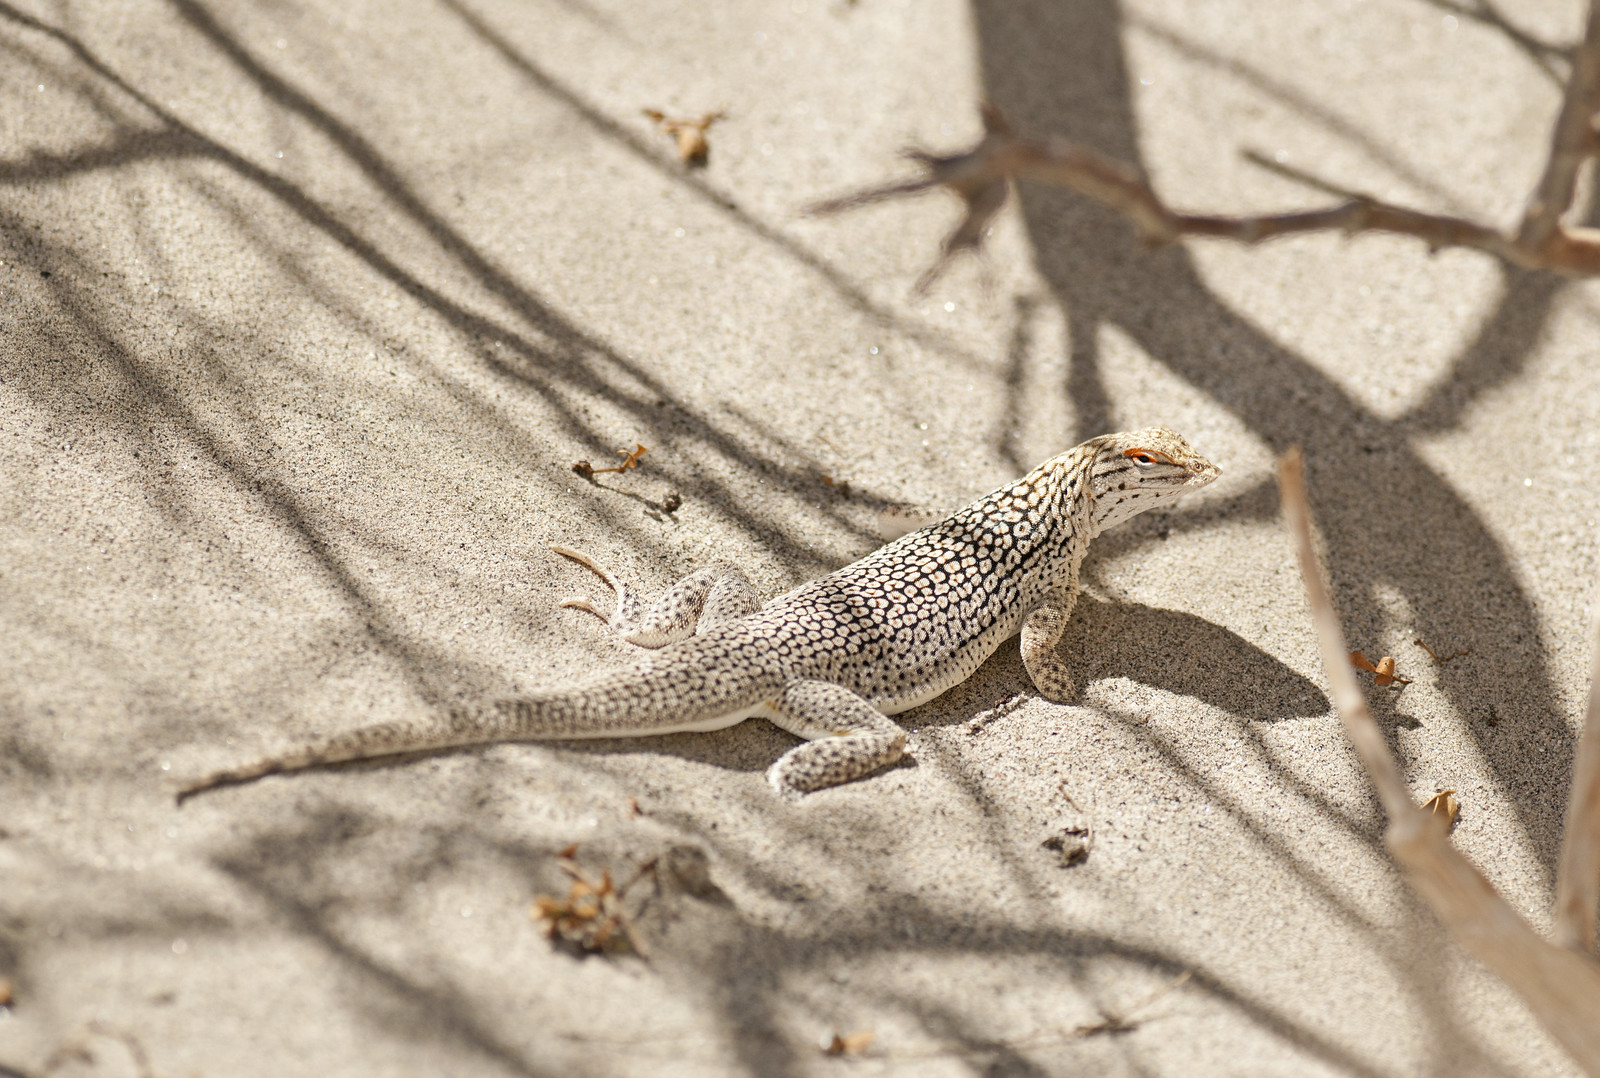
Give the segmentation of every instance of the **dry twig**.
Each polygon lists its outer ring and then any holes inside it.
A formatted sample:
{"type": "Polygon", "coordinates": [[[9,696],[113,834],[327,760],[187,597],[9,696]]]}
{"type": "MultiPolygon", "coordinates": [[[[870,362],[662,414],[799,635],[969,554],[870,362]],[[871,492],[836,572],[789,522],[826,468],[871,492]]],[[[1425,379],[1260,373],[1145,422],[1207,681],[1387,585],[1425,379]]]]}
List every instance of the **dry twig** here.
{"type": "Polygon", "coordinates": [[[1117,1033],[1130,1032],[1139,1028],[1142,1020],[1135,1017],[1143,1011],[1188,981],[1192,975],[1191,971],[1186,971],[1131,1006],[1116,1012],[1102,1012],[1101,1022],[1076,1027],[1075,1034],[1079,1036],[1090,1036],[1102,1033],[1117,1033]]]}
{"type": "Polygon", "coordinates": [[[649,451],[643,444],[636,444],[636,448],[632,451],[618,450],[618,455],[623,458],[618,466],[606,468],[595,468],[589,460],[578,460],[571,465],[572,471],[583,478],[593,482],[596,475],[611,473],[621,473],[639,466],[639,458],[649,451]]]}
{"type": "Polygon", "coordinates": [[[1415,638],[1414,643],[1424,649],[1438,666],[1443,666],[1456,658],[1470,654],[1470,649],[1459,649],[1451,654],[1442,656],[1428,645],[1420,638],[1415,638]]]}
{"type": "Polygon", "coordinates": [[[61,1045],[45,1060],[40,1072],[41,1078],[51,1075],[73,1063],[94,1067],[99,1061],[90,1046],[92,1038],[98,1037],[120,1042],[126,1050],[138,1078],[154,1078],[154,1072],[147,1052],[141,1040],[133,1033],[93,1019],[85,1026],[82,1034],[73,1040],[61,1045]]]}
{"type": "Polygon", "coordinates": [[[1051,1029],[1017,1037],[992,1041],[939,1046],[917,1050],[891,1051],[881,1053],[882,1058],[897,1061],[942,1057],[984,1055],[1000,1052],[1015,1053],[1024,1050],[1059,1045],[1107,1033],[1124,1033],[1134,1031],[1152,1018],[1144,1013],[1154,1004],[1190,980],[1193,972],[1184,971],[1148,995],[1128,1006],[1113,1011],[1102,1008],[1100,1021],[1077,1026],[1070,1031],[1051,1029]]]}
{"type": "Polygon", "coordinates": [[[1593,121],[1600,106],[1600,1],[1590,10],[1584,41],[1577,47],[1544,171],[1517,229],[1510,233],[1460,217],[1422,212],[1358,194],[1332,207],[1279,214],[1234,216],[1185,213],[1168,208],[1137,167],[1065,139],[1035,140],[1016,136],[994,105],[982,105],[985,137],[969,151],[944,157],[913,149],[905,155],[924,166],[924,176],[813,204],[807,213],[826,214],[944,186],[966,203],[962,219],[944,241],[941,255],[916,284],[923,291],[961,251],[978,249],[990,221],[1004,204],[1012,180],[1025,179],[1069,188],[1126,216],[1150,245],[1169,244],[1189,235],[1218,238],[1249,244],[1288,234],[1334,230],[1351,233],[1382,231],[1423,239],[1431,252],[1449,246],[1482,250],[1520,267],[1549,270],[1573,276],[1600,275],[1600,229],[1562,224],[1561,217],[1572,206],[1578,169],[1600,149],[1593,121]]]}
{"type": "MultiPolygon", "coordinates": [[[[1541,938],[1498,894],[1470,862],[1449,843],[1446,819],[1416,806],[1374,720],[1346,657],[1345,643],[1315,548],[1299,450],[1291,450],[1279,464],[1279,482],[1284,515],[1296,550],[1319,645],[1335,704],[1347,733],[1390,819],[1384,840],[1410,880],[1454,937],[1516,990],[1540,1022],[1587,1072],[1600,1077],[1600,964],[1541,938]]],[[[1594,837],[1569,827],[1568,844],[1593,849],[1594,837]]],[[[1574,802],[1587,795],[1581,783],[1574,788],[1574,802]]],[[[1585,826],[1598,822],[1595,815],[1584,816],[1585,826]]],[[[1592,925],[1593,902],[1584,908],[1592,925]]],[[[1586,788],[1590,794],[1600,788],[1600,780],[1586,788]]],[[[1595,749],[1600,737],[1584,739],[1595,749]]],[[[1591,709],[1590,726],[1600,725],[1591,709]]],[[[1569,821],[1581,812],[1569,809],[1569,821]]]]}
{"type": "Polygon", "coordinates": [[[1600,901],[1600,593],[1596,596],[1591,633],[1592,646],[1591,681],[1585,719],[1574,764],[1573,783],[1565,818],[1563,845],[1558,863],[1554,925],[1556,941],[1563,945],[1586,953],[1594,950],[1596,939],[1596,914],[1600,901]]]}

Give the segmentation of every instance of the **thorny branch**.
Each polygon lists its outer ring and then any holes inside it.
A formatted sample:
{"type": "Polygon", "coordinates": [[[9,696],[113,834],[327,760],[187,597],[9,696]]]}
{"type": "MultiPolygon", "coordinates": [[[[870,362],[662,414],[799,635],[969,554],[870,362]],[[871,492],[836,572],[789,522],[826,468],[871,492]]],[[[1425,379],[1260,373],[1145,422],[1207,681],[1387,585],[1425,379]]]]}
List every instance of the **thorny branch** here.
{"type": "Polygon", "coordinates": [[[1168,208],[1137,167],[1065,139],[1028,140],[1015,134],[995,106],[982,106],[985,136],[972,150],[944,157],[913,149],[906,155],[925,167],[921,178],[870,189],[814,204],[805,211],[818,216],[945,186],[966,204],[962,219],[943,242],[941,255],[917,283],[918,291],[925,290],[959,252],[977,249],[991,220],[1003,205],[1013,180],[1025,179],[1070,188],[1125,215],[1150,245],[1166,245],[1188,236],[1206,236],[1253,244],[1278,236],[1315,231],[1388,232],[1421,238],[1432,252],[1448,246],[1483,250],[1522,268],[1549,270],[1573,276],[1600,275],[1600,229],[1562,224],[1561,217],[1572,205],[1580,166],[1600,151],[1600,136],[1593,123],[1600,106],[1600,1],[1591,7],[1584,40],[1576,49],[1544,172],[1514,234],[1461,217],[1427,213],[1357,194],[1332,207],[1272,215],[1234,216],[1185,213],[1168,208]]]}
{"type": "MultiPolygon", "coordinates": [[[[1343,635],[1324,580],[1323,567],[1315,549],[1299,450],[1291,450],[1279,464],[1279,480],[1283,511],[1296,550],[1320,650],[1336,706],[1347,733],[1380,798],[1389,820],[1385,841],[1417,889],[1454,937],[1517,991],[1536,1017],[1587,1073],[1600,1078],[1600,963],[1541,938],[1494,890],[1492,886],[1448,840],[1448,817],[1416,807],[1363,696],[1347,657],[1343,635]]],[[[1594,851],[1595,836],[1569,824],[1566,855],[1576,845],[1594,851]]],[[[1572,794],[1574,802],[1593,799],[1600,785],[1591,773],[1586,787],[1581,777],[1572,794]]],[[[1592,764],[1598,739],[1585,737],[1592,764]]],[[[1585,827],[1600,823],[1597,813],[1585,817],[1585,827]]],[[[1591,928],[1594,910],[1592,903],[1585,908],[1591,928]]],[[[1591,705],[1590,730],[1598,725],[1591,705]]],[[[1575,808],[1568,813],[1569,822],[1581,813],[1575,808]]]]}

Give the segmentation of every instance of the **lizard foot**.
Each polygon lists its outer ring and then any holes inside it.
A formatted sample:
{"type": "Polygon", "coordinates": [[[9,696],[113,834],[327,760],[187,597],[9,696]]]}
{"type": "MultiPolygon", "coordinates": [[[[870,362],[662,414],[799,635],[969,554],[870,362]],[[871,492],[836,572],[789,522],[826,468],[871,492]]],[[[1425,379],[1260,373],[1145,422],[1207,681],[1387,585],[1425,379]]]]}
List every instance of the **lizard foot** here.
{"type": "Polygon", "coordinates": [[[594,615],[615,632],[624,633],[637,621],[639,603],[632,590],[588,556],[568,548],[557,546],[550,546],[551,551],[580,564],[594,573],[610,588],[617,598],[616,607],[609,615],[594,605],[588,598],[576,597],[561,601],[560,607],[581,610],[594,615]]]}
{"type": "Polygon", "coordinates": [[[1077,698],[1077,688],[1068,670],[1067,665],[1057,654],[1030,657],[1024,654],[1024,664],[1039,695],[1051,702],[1065,704],[1074,702],[1077,698]]]}
{"type": "Polygon", "coordinates": [[[807,741],[785,753],[768,769],[767,778],[777,796],[795,802],[809,792],[855,780],[901,759],[905,750],[907,732],[856,694],[838,685],[816,680],[791,681],[775,703],[773,722],[807,741]]]}

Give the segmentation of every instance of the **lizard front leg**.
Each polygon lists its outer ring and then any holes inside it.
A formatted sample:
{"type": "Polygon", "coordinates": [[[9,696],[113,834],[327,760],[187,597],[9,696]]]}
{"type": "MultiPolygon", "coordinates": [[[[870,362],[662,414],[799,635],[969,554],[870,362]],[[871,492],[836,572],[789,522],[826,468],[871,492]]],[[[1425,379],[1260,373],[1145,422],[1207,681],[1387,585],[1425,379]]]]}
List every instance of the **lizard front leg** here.
{"type": "Polygon", "coordinates": [[[733,566],[721,565],[697,571],[674,584],[647,610],[643,610],[635,592],[583,553],[554,545],[551,550],[590,569],[612,589],[618,599],[614,612],[608,616],[586,599],[570,599],[559,605],[582,610],[601,618],[623,640],[649,649],[673,644],[722,623],[746,617],[761,607],[760,597],[743,573],[733,566]]]}
{"type": "Polygon", "coordinates": [[[851,781],[897,761],[904,753],[906,731],[872,706],[866,699],[838,685],[818,680],[790,681],[776,700],[770,702],[774,712],[773,723],[807,741],[784,754],[767,772],[769,782],[780,797],[795,801],[808,792],[851,781]]]}
{"type": "Polygon", "coordinates": [[[1023,661],[1032,681],[1041,695],[1051,701],[1061,703],[1068,702],[1075,697],[1075,687],[1065,661],[1056,649],[1076,601],[1077,593],[1075,589],[1055,592],[1026,616],[1023,624],[1020,640],[1023,661]]]}

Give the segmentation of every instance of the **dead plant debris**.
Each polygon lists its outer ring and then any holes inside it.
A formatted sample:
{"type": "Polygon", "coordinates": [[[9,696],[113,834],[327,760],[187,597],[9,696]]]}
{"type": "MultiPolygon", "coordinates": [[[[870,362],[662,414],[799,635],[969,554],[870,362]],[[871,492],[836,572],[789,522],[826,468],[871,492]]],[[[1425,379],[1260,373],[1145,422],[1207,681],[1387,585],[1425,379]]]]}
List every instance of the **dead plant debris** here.
{"type": "Polygon", "coordinates": [[[621,473],[638,466],[639,460],[648,450],[643,444],[636,444],[636,448],[631,451],[617,451],[619,456],[623,458],[619,466],[608,468],[594,469],[592,474],[621,473]]]}
{"type": "Polygon", "coordinates": [[[823,1049],[825,1055],[832,1056],[859,1055],[865,1053],[876,1037],[873,1031],[863,1030],[845,1034],[834,1033],[823,1049]]]}
{"type": "Polygon", "coordinates": [[[1047,838],[1041,844],[1042,848],[1053,851],[1058,855],[1060,867],[1071,867],[1086,861],[1093,847],[1093,827],[1066,827],[1047,838]]]}
{"type": "Polygon", "coordinates": [[[1086,1037],[1104,1033],[1113,1034],[1131,1032],[1139,1028],[1143,1019],[1136,1017],[1149,1007],[1188,981],[1192,975],[1192,971],[1185,971],[1177,977],[1142,999],[1120,1012],[1102,1011],[1102,1021],[1079,1026],[1075,1030],[1076,1035],[1086,1037]]]}
{"type": "MultiPolygon", "coordinates": [[[[909,1050],[879,1050],[873,1057],[898,1061],[957,1056],[992,1056],[998,1052],[1011,1053],[1064,1044],[1102,1034],[1131,1032],[1160,1016],[1144,1014],[1152,1005],[1190,980],[1193,973],[1186,971],[1129,1006],[1112,1011],[1101,1009],[1101,1020],[1070,1029],[1048,1028],[1029,1034],[986,1042],[941,1045],[909,1050]]],[[[824,1044],[825,1052],[832,1045],[824,1044]]]]}
{"type": "Polygon", "coordinates": [[[1419,638],[1415,638],[1414,643],[1424,649],[1438,666],[1442,666],[1456,658],[1470,654],[1470,649],[1460,649],[1448,655],[1442,656],[1419,638]]]}
{"type": "Polygon", "coordinates": [[[643,114],[656,123],[660,130],[675,138],[680,161],[692,166],[706,165],[709,154],[708,129],[718,120],[725,116],[725,110],[717,110],[694,119],[668,116],[658,110],[645,109],[643,114]]]}
{"type": "Polygon", "coordinates": [[[1375,674],[1375,685],[1386,686],[1392,683],[1403,685],[1410,684],[1412,680],[1395,675],[1395,660],[1390,656],[1383,656],[1375,666],[1361,651],[1352,651],[1348,658],[1355,668],[1375,674]]]}
{"type": "Polygon", "coordinates": [[[1422,808],[1431,813],[1445,817],[1448,825],[1454,826],[1460,815],[1460,805],[1455,795],[1457,791],[1453,789],[1445,789],[1439,791],[1423,803],[1422,808]]]}
{"type": "MultiPolygon", "coordinates": [[[[73,1064],[80,1064],[86,1067],[98,1067],[102,1061],[91,1046],[96,1039],[110,1040],[120,1043],[126,1052],[135,1074],[140,1078],[155,1078],[148,1053],[139,1037],[129,1031],[95,1020],[89,1022],[78,1036],[58,1046],[44,1062],[39,1072],[40,1078],[46,1078],[73,1064]]],[[[15,1073],[0,1067],[0,1073],[15,1073]]]]}
{"type": "Polygon", "coordinates": [[[14,1002],[14,986],[12,981],[8,978],[4,977],[0,977],[0,1008],[8,1008],[12,1006],[14,1002]]]}
{"type": "Polygon", "coordinates": [[[624,885],[615,887],[609,870],[602,870],[597,878],[576,862],[577,845],[573,844],[559,852],[559,866],[572,882],[565,898],[547,895],[535,895],[530,913],[534,920],[544,922],[548,939],[563,941],[587,953],[612,953],[629,950],[643,959],[648,954],[637,937],[624,904],[628,892],[643,878],[656,878],[657,858],[646,861],[624,885]]]}
{"type": "Polygon", "coordinates": [[[592,482],[597,475],[611,473],[621,473],[639,466],[639,458],[649,451],[643,444],[637,444],[633,451],[617,450],[618,454],[622,459],[617,467],[595,468],[589,460],[581,459],[571,464],[571,470],[579,476],[592,482]]]}
{"type": "Polygon", "coordinates": [[[1094,846],[1095,835],[1091,812],[1083,809],[1074,798],[1063,780],[1058,786],[1058,792],[1082,819],[1062,823],[1040,846],[1057,854],[1060,867],[1072,867],[1086,861],[1094,846]]]}

